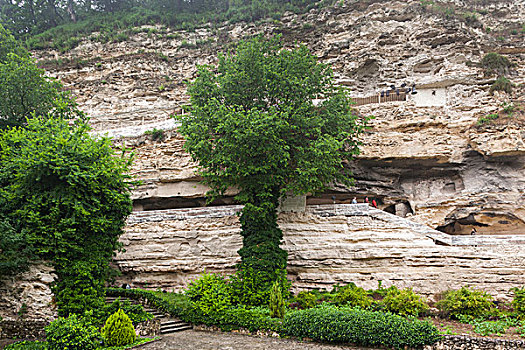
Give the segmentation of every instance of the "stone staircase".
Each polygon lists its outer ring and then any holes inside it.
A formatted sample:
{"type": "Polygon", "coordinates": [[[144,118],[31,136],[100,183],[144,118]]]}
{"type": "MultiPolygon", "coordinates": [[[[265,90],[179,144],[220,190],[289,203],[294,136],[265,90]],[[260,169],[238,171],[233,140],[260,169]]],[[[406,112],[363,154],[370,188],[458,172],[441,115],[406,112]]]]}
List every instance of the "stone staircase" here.
{"type": "MultiPolygon", "coordinates": [[[[160,334],[165,335],[177,332],[186,330],[193,329],[192,325],[181,320],[173,317],[158,310],[154,308],[149,305],[144,305],[144,310],[149,313],[153,315],[154,319],[160,319],[160,334]]],[[[122,297],[121,296],[121,301],[128,301],[132,304],[138,305],[142,305],[139,301],[122,297]]],[[[106,303],[111,303],[118,299],[118,297],[106,297],[106,303]]]]}

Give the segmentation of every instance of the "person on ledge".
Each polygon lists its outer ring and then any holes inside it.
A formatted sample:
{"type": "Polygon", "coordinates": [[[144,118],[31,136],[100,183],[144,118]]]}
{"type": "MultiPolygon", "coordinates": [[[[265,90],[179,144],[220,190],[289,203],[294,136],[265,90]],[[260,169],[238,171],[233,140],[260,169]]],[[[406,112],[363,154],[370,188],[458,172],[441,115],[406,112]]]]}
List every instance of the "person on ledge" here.
{"type": "Polygon", "coordinates": [[[377,204],[374,198],[372,201],[372,206],[375,208],[377,208],[377,204]]]}
{"type": "Polygon", "coordinates": [[[351,203],[353,204],[357,204],[358,203],[356,197],[353,198],[351,203]]]}

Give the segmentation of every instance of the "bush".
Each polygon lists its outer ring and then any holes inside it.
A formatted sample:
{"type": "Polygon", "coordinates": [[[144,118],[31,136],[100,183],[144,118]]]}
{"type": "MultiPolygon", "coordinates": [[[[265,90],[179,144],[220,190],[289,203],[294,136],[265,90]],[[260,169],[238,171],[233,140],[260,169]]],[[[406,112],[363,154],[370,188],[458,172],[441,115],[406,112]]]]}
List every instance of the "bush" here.
{"type": "Polygon", "coordinates": [[[204,273],[200,278],[190,283],[186,292],[186,294],[195,305],[199,309],[206,315],[207,315],[213,312],[219,312],[227,308],[232,306],[232,302],[231,297],[232,291],[225,278],[217,274],[211,274],[204,273]]]}
{"type": "Polygon", "coordinates": [[[514,309],[518,314],[523,315],[525,314],[525,287],[520,287],[522,288],[513,288],[512,291],[514,293],[514,297],[512,303],[512,307],[513,305],[514,309]]]}
{"type": "Polygon", "coordinates": [[[501,76],[507,73],[512,66],[512,64],[507,57],[501,55],[496,53],[487,53],[483,58],[481,62],[481,66],[485,69],[485,75],[489,76],[495,74],[501,76]]]}
{"type": "Polygon", "coordinates": [[[61,350],[65,349],[72,350],[92,350],[97,349],[100,342],[100,334],[95,327],[74,314],[67,318],[60,317],[45,328],[47,341],[49,350],[61,350]]]}
{"type": "Polygon", "coordinates": [[[487,321],[477,322],[477,321],[473,323],[474,327],[473,329],[475,333],[485,336],[496,335],[500,336],[505,333],[508,327],[507,323],[504,321],[487,321]]]}
{"type": "Polygon", "coordinates": [[[369,297],[367,292],[363,288],[357,287],[353,284],[349,284],[349,285],[339,288],[334,298],[334,302],[338,305],[347,305],[353,307],[368,308],[372,305],[373,299],[369,297]]]}
{"type": "Polygon", "coordinates": [[[296,301],[301,309],[306,309],[314,307],[317,305],[317,298],[314,293],[303,291],[299,292],[296,298],[296,301]]]}
{"type": "Polygon", "coordinates": [[[283,324],[283,331],[286,335],[303,338],[305,337],[325,342],[351,343],[364,346],[382,346],[400,349],[404,347],[418,347],[436,342],[439,338],[438,330],[428,322],[415,319],[407,319],[400,316],[391,314],[357,309],[341,308],[330,306],[325,306],[311,309],[292,312],[286,315],[283,324]]]}
{"type": "Polygon", "coordinates": [[[489,123],[494,120],[498,119],[499,115],[497,114],[490,114],[484,117],[480,117],[477,122],[477,125],[482,125],[488,123],[489,123]]]}
{"type": "Polygon", "coordinates": [[[9,345],[4,348],[4,350],[46,350],[48,349],[47,344],[46,342],[34,341],[23,341],[15,343],[9,345]]]}
{"type": "MultiPolygon", "coordinates": [[[[271,288],[274,282],[268,281],[268,277],[265,272],[256,270],[251,267],[243,267],[237,271],[234,275],[230,276],[230,286],[232,289],[232,296],[234,304],[240,304],[250,306],[254,306],[267,305],[270,296],[271,288]]],[[[275,274],[280,284],[284,300],[289,297],[290,282],[286,278],[286,271],[278,270],[275,274]]]]}
{"type": "Polygon", "coordinates": [[[450,290],[445,293],[443,299],[436,303],[437,308],[444,314],[456,318],[460,315],[482,316],[490,312],[492,305],[492,296],[486,292],[472,289],[472,290],[467,287],[463,287],[458,290],[450,290]]]}
{"type": "Polygon", "coordinates": [[[280,286],[278,280],[273,284],[270,299],[269,307],[270,311],[270,316],[274,318],[284,318],[285,312],[285,303],[282,294],[280,286]]]}
{"type": "Polygon", "coordinates": [[[390,288],[382,302],[386,310],[404,316],[418,316],[429,311],[429,307],[423,297],[414,293],[412,289],[409,288],[400,290],[396,288],[390,288]]]}
{"type": "Polygon", "coordinates": [[[133,324],[136,324],[148,320],[153,319],[153,315],[145,311],[143,306],[139,304],[133,304],[128,300],[123,300],[117,299],[110,304],[106,304],[101,310],[103,315],[98,319],[102,321],[98,323],[103,323],[110,316],[116,312],[120,309],[129,317],[133,324]]]}
{"type": "Polygon", "coordinates": [[[512,92],[513,85],[510,81],[510,80],[504,77],[499,77],[492,85],[489,90],[489,94],[490,92],[491,94],[495,91],[503,91],[509,94],[512,92]]]}
{"type": "Polygon", "coordinates": [[[102,334],[104,342],[107,346],[121,346],[131,344],[135,341],[136,337],[135,330],[129,317],[120,309],[108,318],[102,330],[102,334]]]}

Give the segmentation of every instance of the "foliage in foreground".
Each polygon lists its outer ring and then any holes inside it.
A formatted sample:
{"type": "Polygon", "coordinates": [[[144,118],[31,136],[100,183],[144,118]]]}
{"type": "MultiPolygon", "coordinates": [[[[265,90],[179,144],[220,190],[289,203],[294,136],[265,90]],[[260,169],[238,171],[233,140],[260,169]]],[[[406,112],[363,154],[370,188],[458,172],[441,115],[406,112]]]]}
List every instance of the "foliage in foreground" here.
{"type": "Polygon", "coordinates": [[[492,296],[486,292],[474,289],[470,289],[469,287],[463,287],[458,290],[450,290],[444,293],[443,298],[436,303],[437,308],[445,315],[450,316],[457,319],[460,315],[481,316],[486,314],[493,308],[492,296]]]}
{"type": "Polygon", "coordinates": [[[417,347],[436,342],[439,337],[437,329],[430,323],[386,313],[354,309],[325,306],[321,307],[298,311],[289,314],[284,318],[283,328],[286,335],[304,338],[309,338],[320,341],[350,343],[366,346],[384,346],[397,348],[410,347],[417,347]]]}
{"type": "Polygon", "coordinates": [[[109,317],[106,322],[102,330],[102,336],[104,343],[108,346],[122,346],[130,344],[134,342],[136,338],[135,330],[131,321],[129,317],[120,309],[109,317]]]}
{"type": "Polygon", "coordinates": [[[109,263],[120,245],[118,241],[127,216],[131,211],[129,176],[125,175],[131,162],[126,155],[117,156],[111,146],[110,139],[96,138],[88,134],[89,126],[81,120],[71,125],[65,120],[47,116],[30,119],[26,127],[10,129],[0,135],[0,216],[12,229],[0,233],[14,237],[22,237],[21,247],[29,248],[35,255],[27,256],[29,260],[45,259],[52,263],[58,277],[53,288],[60,315],[65,316],[72,313],[82,314],[87,310],[98,310],[104,305],[104,284],[111,274],[109,263]]]}
{"type": "Polygon", "coordinates": [[[46,328],[46,338],[48,346],[48,350],[62,350],[66,349],[71,350],[93,350],[97,349],[100,342],[100,334],[97,328],[75,315],[71,315],[70,317],[66,318],[61,317],[54,321],[48,326],[46,328]]]}
{"type": "Polygon", "coordinates": [[[299,311],[288,311],[283,321],[277,318],[270,317],[268,309],[256,308],[248,308],[244,306],[233,306],[217,312],[203,313],[188,300],[186,294],[164,293],[141,290],[109,289],[107,294],[143,299],[160,309],[191,323],[198,324],[214,325],[224,330],[244,328],[251,331],[264,330],[276,332],[284,336],[307,337],[318,341],[349,342],[361,345],[381,345],[400,348],[407,346],[414,347],[435,342],[438,338],[438,332],[436,328],[428,323],[395,315],[357,309],[329,307],[322,307],[299,311]]]}

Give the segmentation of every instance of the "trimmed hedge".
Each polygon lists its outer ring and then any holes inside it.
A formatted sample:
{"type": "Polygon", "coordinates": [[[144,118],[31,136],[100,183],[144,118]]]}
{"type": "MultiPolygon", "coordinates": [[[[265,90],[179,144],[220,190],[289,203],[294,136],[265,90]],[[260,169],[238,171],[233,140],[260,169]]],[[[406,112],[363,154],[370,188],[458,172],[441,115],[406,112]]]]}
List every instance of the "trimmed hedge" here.
{"type": "Polygon", "coordinates": [[[388,313],[369,311],[359,309],[339,308],[331,306],[323,306],[316,308],[298,311],[286,315],[283,324],[283,331],[285,335],[303,338],[309,338],[319,341],[328,342],[349,343],[366,346],[384,346],[399,349],[406,347],[415,348],[434,343],[440,338],[438,331],[431,323],[414,319],[409,319],[388,313]]]}

